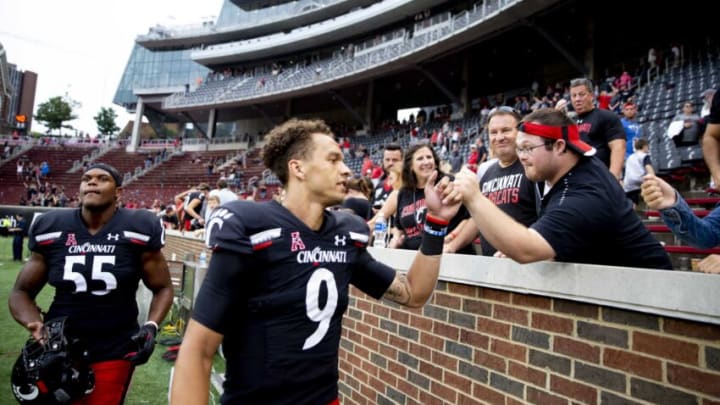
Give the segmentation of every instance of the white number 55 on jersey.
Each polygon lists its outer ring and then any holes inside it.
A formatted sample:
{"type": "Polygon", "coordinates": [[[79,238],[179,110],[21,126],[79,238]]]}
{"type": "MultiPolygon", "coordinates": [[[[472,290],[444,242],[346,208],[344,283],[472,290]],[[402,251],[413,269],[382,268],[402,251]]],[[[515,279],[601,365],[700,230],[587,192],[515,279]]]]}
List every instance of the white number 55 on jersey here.
{"type": "MultiPolygon", "coordinates": [[[[102,270],[102,265],[107,264],[114,266],[115,262],[115,256],[107,255],[99,255],[94,257],[92,265],[91,279],[104,282],[106,286],[103,290],[92,291],[92,294],[101,296],[107,294],[111,291],[117,288],[117,280],[113,274],[102,270]]],[[[74,282],[76,287],[75,292],[87,292],[87,281],[82,274],[72,271],[75,265],[86,266],[86,255],[71,255],[66,257],[63,275],[63,279],[74,282]]]]}

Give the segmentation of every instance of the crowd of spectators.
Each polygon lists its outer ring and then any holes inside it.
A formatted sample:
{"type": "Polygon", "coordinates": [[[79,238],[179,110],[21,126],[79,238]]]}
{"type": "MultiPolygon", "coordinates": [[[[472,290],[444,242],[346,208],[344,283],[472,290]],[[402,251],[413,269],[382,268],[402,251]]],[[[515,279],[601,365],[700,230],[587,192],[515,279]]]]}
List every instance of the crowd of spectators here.
{"type": "Polygon", "coordinates": [[[65,195],[65,186],[58,186],[55,182],[51,182],[51,168],[47,161],[35,162],[31,161],[25,156],[17,159],[16,168],[16,172],[17,180],[22,182],[24,189],[24,193],[20,195],[18,204],[24,206],[63,207],[72,206],[76,198],[65,195]]]}
{"type": "MultiPolygon", "coordinates": [[[[616,182],[607,184],[599,180],[605,199],[601,204],[608,212],[623,215],[612,219],[606,218],[593,225],[592,229],[601,229],[610,222],[616,225],[613,231],[621,233],[611,238],[624,241],[613,249],[620,253],[611,259],[625,258],[626,262],[613,264],[668,269],[671,264],[661,245],[644,226],[637,210],[643,202],[640,198],[640,186],[645,176],[654,172],[649,157],[649,142],[637,120],[638,106],[635,93],[637,80],[625,70],[616,77],[610,77],[598,85],[584,78],[548,87],[545,95],[536,94],[537,83],[533,84],[530,95],[539,102],[530,105],[528,96],[518,95],[510,100],[500,94],[480,101],[475,112],[481,116],[481,125],[478,131],[468,136],[462,127],[453,127],[450,120],[436,121],[434,111],[429,114],[429,127],[424,126],[425,114],[403,123],[385,123],[395,135],[411,137],[410,146],[403,153],[420,147],[424,143],[431,147],[438,158],[435,164],[436,171],[446,167],[450,176],[466,170],[481,172],[473,177],[481,183],[488,167],[499,167],[495,157],[498,151],[491,135],[489,148],[479,153],[489,132],[488,119],[499,109],[513,112],[519,121],[530,114],[531,119],[537,111],[559,110],[571,120],[557,128],[576,128],[578,136],[592,148],[594,157],[582,157],[568,166],[573,168],[568,173],[580,172],[580,162],[603,162],[606,171],[616,182]],[[458,146],[465,142],[472,143],[467,156],[461,156],[458,146]],[[649,264],[648,257],[653,257],[654,265],[649,264]],[[628,243],[630,239],[635,240],[638,246],[628,243]]],[[[544,235],[548,255],[535,257],[516,252],[513,258],[521,261],[549,259],[604,264],[607,257],[590,254],[590,250],[577,246],[566,250],[567,244],[547,245],[548,241],[556,236],[555,243],[571,234],[574,239],[583,234],[581,240],[590,241],[591,237],[581,231],[582,226],[577,229],[568,228],[558,233],[544,235]],[[569,253],[574,250],[585,252],[578,255],[569,253]]],[[[697,96],[702,102],[689,101],[683,105],[684,112],[676,118],[691,133],[684,141],[696,145],[705,129],[703,125],[711,110],[710,101],[715,92],[713,88],[697,96]],[[695,105],[703,104],[703,116],[694,113],[695,105]]],[[[536,186],[528,205],[538,216],[536,221],[530,221],[530,229],[550,229],[549,223],[560,224],[547,217],[541,221],[547,210],[545,200],[556,191],[547,181],[539,181],[536,186]]],[[[391,222],[397,225],[401,212],[397,205],[400,200],[391,198],[374,211],[383,210],[386,219],[390,213],[391,222]]],[[[382,173],[377,177],[387,178],[389,170],[366,155],[359,175],[370,175],[381,167],[382,173]]],[[[461,230],[448,233],[446,249],[453,251],[449,246],[453,239],[462,240],[461,230]]],[[[471,223],[465,221],[484,245],[489,239],[471,223]]],[[[423,214],[416,215],[419,198],[416,194],[411,204],[416,207],[412,216],[417,221],[423,214]]],[[[395,243],[390,242],[389,246],[404,246],[403,235],[395,243]]],[[[503,186],[511,186],[511,175],[503,177],[503,186]]],[[[518,202],[519,193],[505,196],[518,202]]],[[[575,215],[587,217],[587,210],[582,209],[575,215]]],[[[413,159],[405,155],[405,164],[414,164],[413,159]]],[[[523,160],[525,171],[534,165],[523,160]]],[[[579,190],[589,184],[573,183],[579,190]]],[[[482,248],[483,252],[492,254],[495,250],[482,248]]],[[[569,153],[571,148],[567,147],[558,153],[569,153]]],[[[542,145],[550,152],[547,139],[542,145]]],[[[589,171],[599,175],[596,167],[589,171]]],[[[484,192],[485,197],[498,195],[484,192]]],[[[418,180],[419,173],[409,178],[418,180]]],[[[487,228],[486,232],[493,233],[493,228],[487,228]]],[[[506,252],[500,252],[501,257],[506,257],[506,252]]],[[[539,136],[549,136],[541,131],[539,136]]],[[[497,181],[497,175],[489,176],[497,181]]],[[[400,236],[404,229],[400,224],[400,236]]],[[[520,220],[511,213],[512,219],[520,220]]]]}
{"type": "MultiPolygon", "coordinates": [[[[477,127],[471,127],[456,118],[452,105],[422,111],[403,122],[385,121],[376,127],[391,140],[409,138],[409,146],[395,150],[402,158],[389,162],[376,162],[379,147],[367,145],[355,136],[352,127],[337,127],[338,142],[347,160],[362,159],[362,163],[352,182],[352,197],[355,202],[365,200],[373,207],[373,215],[390,203],[388,214],[399,231],[398,239],[389,245],[408,248],[413,232],[422,226],[422,187],[429,170],[452,176],[467,170],[472,172],[482,194],[503,210],[503,203],[523,201],[532,220],[519,220],[511,208],[507,214],[531,230],[548,228],[544,225],[535,225],[543,219],[543,202],[554,187],[541,177],[529,181],[523,172],[533,165],[525,159],[535,147],[543,146],[550,153],[558,138],[542,132],[532,134],[555,141],[521,148],[515,146],[519,123],[527,123],[524,117],[537,117],[537,111],[558,110],[574,122],[555,126],[566,131],[576,127],[578,136],[594,149],[594,158],[581,156],[579,162],[600,161],[616,181],[611,194],[619,190],[625,199],[613,203],[634,208],[640,204],[640,185],[652,164],[649,160],[648,142],[637,119],[636,79],[625,69],[616,76],[608,77],[597,85],[585,78],[548,85],[543,93],[537,80],[526,91],[511,96],[501,93],[475,100],[471,114],[476,117],[477,127]],[[498,122],[493,129],[492,117],[512,117],[515,125],[498,122]],[[520,182],[533,185],[520,195],[520,182]],[[368,195],[365,185],[369,183],[376,188],[368,195]]],[[[126,207],[149,208],[162,218],[166,228],[194,231],[202,228],[213,205],[220,205],[231,199],[247,199],[262,201],[280,197],[281,190],[267,185],[264,178],[244,179],[248,155],[244,152],[229,164],[218,158],[207,159],[199,155],[190,157],[193,164],[207,165],[207,176],[200,183],[175,196],[174,202],[154,202],[151,207],[128,200],[126,207]],[[214,181],[216,189],[209,187],[214,181]]],[[[71,202],[57,186],[47,181],[50,169],[46,162],[38,163],[19,161],[17,175],[24,180],[27,192],[23,203],[47,206],[64,206],[71,202]]],[[[675,141],[697,143],[704,129],[702,122],[710,114],[713,89],[701,93],[701,104],[689,99],[671,125],[679,128],[675,141]],[[702,114],[694,113],[695,105],[702,104],[702,114]]],[[[482,232],[483,226],[468,215],[457,220],[447,242],[479,239],[483,254],[499,254],[482,232]],[[461,230],[469,233],[461,238],[461,230]]],[[[563,259],[571,256],[541,255],[536,259],[563,259]]],[[[360,208],[361,216],[373,223],[373,217],[360,208]]],[[[231,77],[236,73],[227,69],[221,77],[231,77]]],[[[271,71],[281,71],[282,65],[275,65],[271,71]]],[[[553,253],[562,252],[550,244],[553,253]]],[[[215,72],[212,80],[222,79],[215,72]]],[[[4,154],[11,153],[6,144],[4,154]]],[[[528,259],[520,254],[519,260],[528,259]]],[[[501,257],[508,252],[498,252],[501,257]]]]}

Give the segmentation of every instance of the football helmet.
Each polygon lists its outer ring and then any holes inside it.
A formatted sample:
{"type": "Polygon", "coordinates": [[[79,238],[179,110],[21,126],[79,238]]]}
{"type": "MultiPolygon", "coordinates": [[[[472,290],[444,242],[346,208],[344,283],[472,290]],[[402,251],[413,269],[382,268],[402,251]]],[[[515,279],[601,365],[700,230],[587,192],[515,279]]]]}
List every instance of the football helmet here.
{"type": "Polygon", "coordinates": [[[87,360],[88,354],[79,340],[67,337],[65,327],[66,317],[60,317],[44,323],[42,340],[38,341],[33,338],[28,340],[12,369],[11,382],[12,392],[20,404],[67,404],[89,393],[94,389],[95,381],[94,375],[87,360]]]}

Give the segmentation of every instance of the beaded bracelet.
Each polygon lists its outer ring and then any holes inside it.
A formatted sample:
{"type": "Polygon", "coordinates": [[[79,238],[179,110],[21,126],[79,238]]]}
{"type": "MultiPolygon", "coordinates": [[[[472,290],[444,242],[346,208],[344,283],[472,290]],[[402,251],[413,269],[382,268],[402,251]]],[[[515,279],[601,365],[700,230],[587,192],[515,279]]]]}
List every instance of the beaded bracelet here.
{"type": "Polygon", "coordinates": [[[424,227],[424,232],[434,236],[441,237],[445,237],[447,234],[447,228],[443,228],[440,230],[434,229],[429,226],[426,224],[424,227]]]}

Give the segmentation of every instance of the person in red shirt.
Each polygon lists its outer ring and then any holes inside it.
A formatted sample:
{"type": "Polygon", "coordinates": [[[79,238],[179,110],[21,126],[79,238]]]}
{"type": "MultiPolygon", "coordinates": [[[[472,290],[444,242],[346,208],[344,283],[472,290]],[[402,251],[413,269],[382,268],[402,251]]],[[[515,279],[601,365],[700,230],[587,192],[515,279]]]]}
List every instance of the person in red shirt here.
{"type": "Polygon", "coordinates": [[[616,91],[609,92],[605,89],[603,89],[598,96],[598,108],[606,110],[610,110],[611,108],[610,104],[616,91]]]}
{"type": "Polygon", "coordinates": [[[384,171],[382,167],[378,165],[372,169],[371,175],[371,179],[376,180],[374,179],[379,179],[384,176],[384,171]]]}
{"type": "Polygon", "coordinates": [[[363,159],[362,165],[361,168],[361,174],[365,176],[368,172],[372,172],[373,168],[374,168],[374,164],[371,158],[370,158],[369,154],[366,154],[363,159]]]}
{"type": "Polygon", "coordinates": [[[469,155],[467,159],[467,166],[471,171],[476,172],[479,161],[480,156],[476,144],[471,144],[470,147],[471,147],[469,155]]]}

